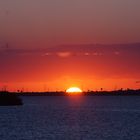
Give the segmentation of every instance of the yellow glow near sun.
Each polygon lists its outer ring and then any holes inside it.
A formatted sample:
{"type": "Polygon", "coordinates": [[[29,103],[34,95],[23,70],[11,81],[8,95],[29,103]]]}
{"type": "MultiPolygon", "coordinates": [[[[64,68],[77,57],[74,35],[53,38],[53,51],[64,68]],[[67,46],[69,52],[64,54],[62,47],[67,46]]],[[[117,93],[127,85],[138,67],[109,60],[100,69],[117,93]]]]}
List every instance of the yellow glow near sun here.
{"type": "Polygon", "coordinates": [[[82,93],[82,90],[80,88],[76,87],[72,87],[68,89],[65,91],[68,93],[82,93]]]}

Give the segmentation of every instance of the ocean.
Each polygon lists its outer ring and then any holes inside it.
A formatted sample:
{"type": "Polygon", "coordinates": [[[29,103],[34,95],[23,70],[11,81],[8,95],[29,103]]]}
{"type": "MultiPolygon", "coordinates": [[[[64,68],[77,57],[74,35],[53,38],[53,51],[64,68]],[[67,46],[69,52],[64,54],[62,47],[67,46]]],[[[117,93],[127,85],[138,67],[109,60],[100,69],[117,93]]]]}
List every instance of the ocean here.
{"type": "Polygon", "coordinates": [[[140,140],[140,96],[38,96],[24,97],[26,96],[20,98],[22,98],[24,105],[22,106],[10,106],[0,107],[0,140],[140,140]]]}

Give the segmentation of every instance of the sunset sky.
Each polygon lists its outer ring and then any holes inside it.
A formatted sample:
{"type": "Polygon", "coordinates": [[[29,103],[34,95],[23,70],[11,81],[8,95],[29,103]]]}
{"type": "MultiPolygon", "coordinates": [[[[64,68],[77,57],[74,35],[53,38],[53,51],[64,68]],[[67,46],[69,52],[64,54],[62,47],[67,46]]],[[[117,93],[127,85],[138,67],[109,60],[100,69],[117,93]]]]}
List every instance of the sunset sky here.
{"type": "Polygon", "coordinates": [[[93,90],[98,90],[102,88],[109,90],[121,88],[140,88],[140,18],[140,0],[0,0],[0,89],[6,84],[9,90],[15,90],[20,89],[37,91],[50,90],[64,90],[72,86],[77,86],[84,90],[90,89],[93,90]]]}

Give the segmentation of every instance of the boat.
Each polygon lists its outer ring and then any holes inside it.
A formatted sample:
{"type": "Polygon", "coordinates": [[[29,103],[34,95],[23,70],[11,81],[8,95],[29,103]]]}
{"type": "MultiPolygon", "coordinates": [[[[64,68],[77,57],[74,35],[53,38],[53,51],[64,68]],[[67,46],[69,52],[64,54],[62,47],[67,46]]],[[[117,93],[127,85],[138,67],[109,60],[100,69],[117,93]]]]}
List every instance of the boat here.
{"type": "Polygon", "coordinates": [[[18,95],[4,91],[0,92],[0,106],[12,106],[19,105],[23,105],[23,103],[21,99],[18,95]]]}

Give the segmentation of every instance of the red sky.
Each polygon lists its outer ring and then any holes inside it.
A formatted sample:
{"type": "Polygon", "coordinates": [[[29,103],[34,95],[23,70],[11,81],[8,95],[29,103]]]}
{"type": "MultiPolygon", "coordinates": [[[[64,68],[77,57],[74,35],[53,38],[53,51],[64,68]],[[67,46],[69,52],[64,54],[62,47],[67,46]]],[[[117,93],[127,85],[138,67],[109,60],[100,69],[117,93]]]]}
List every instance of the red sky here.
{"type": "Polygon", "coordinates": [[[93,44],[87,45],[72,45],[64,46],[66,45],[45,49],[24,49],[20,50],[16,49],[15,50],[9,49],[5,50],[1,50],[0,61],[0,67],[1,65],[0,73],[1,85],[8,85],[10,89],[23,88],[30,90],[64,90],[71,86],[78,86],[85,90],[90,89],[94,89],[92,90],[103,88],[107,90],[118,88],[139,88],[140,84],[136,82],[140,80],[140,72],[139,74],[140,64],[139,62],[140,58],[140,44],[138,43],[136,44],[130,44],[114,45],[116,44],[108,45],[93,44]]]}
{"type": "Polygon", "coordinates": [[[140,88],[140,83],[135,81],[140,81],[140,72],[139,74],[140,64],[139,60],[140,56],[140,44],[136,42],[140,42],[140,15],[139,17],[140,9],[140,1],[136,0],[93,0],[73,0],[69,1],[63,0],[46,0],[48,1],[40,0],[26,0],[22,1],[16,0],[1,0],[0,3],[0,88],[7,84],[9,90],[21,89],[30,90],[64,90],[71,86],[78,86],[85,90],[90,89],[97,89],[104,88],[108,90],[118,88],[140,88]]]}

